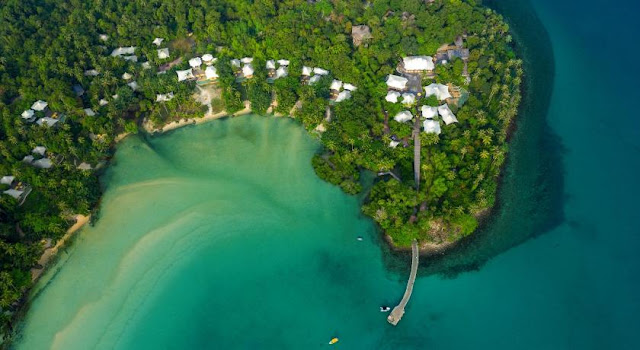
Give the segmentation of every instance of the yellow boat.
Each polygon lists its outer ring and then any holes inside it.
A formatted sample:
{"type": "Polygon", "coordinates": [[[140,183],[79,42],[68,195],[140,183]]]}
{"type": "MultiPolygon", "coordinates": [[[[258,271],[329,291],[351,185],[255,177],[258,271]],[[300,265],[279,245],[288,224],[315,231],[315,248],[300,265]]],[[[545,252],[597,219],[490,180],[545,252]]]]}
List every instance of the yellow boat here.
{"type": "Polygon", "coordinates": [[[332,345],[338,342],[339,340],[337,337],[336,338],[332,338],[330,342],[328,343],[331,345],[332,345]]]}

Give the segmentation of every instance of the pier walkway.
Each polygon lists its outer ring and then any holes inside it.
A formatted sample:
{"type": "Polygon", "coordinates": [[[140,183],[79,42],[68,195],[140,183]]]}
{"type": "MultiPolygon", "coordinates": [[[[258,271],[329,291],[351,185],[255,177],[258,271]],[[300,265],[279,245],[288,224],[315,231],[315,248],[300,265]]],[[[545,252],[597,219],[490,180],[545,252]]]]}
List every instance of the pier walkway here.
{"type": "Polygon", "coordinates": [[[397,306],[392,310],[387,319],[389,323],[395,326],[401,319],[405,312],[405,308],[411,296],[413,288],[417,273],[419,258],[418,242],[415,239],[412,243],[412,262],[410,275],[403,298],[397,306]]]}

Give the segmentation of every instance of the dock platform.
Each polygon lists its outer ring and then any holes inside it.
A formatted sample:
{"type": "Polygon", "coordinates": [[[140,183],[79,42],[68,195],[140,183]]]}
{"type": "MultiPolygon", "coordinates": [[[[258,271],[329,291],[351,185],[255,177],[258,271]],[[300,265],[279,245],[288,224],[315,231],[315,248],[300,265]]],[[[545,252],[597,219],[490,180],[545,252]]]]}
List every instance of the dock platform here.
{"type": "Polygon", "coordinates": [[[419,258],[419,253],[418,244],[415,239],[412,243],[412,262],[410,275],[409,279],[407,283],[406,289],[402,299],[398,305],[392,310],[387,319],[389,323],[395,326],[401,319],[405,312],[405,308],[411,296],[413,288],[417,273],[419,258]]]}

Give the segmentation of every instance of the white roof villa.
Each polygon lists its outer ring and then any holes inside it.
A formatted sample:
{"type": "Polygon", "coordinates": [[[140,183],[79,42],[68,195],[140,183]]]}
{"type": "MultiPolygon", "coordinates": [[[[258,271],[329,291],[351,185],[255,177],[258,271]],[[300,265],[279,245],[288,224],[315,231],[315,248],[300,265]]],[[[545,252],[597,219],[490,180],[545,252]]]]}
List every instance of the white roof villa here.
{"type": "Polygon", "coordinates": [[[322,77],[322,75],[316,75],[312,76],[309,80],[309,84],[312,85],[319,81],[322,77]]]}
{"type": "Polygon", "coordinates": [[[111,54],[110,54],[112,57],[126,55],[133,55],[135,51],[136,47],[131,46],[129,47],[119,47],[113,50],[111,54]]]}
{"type": "Polygon", "coordinates": [[[394,148],[395,148],[401,143],[398,141],[392,141],[394,140],[390,141],[389,146],[389,147],[394,148]]]}
{"type": "Polygon", "coordinates": [[[192,79],[196,78],[194,77],[192,69],[188,69],[186,70],[182,70],[176,71],[178,77],[178,81],[183,81],[188,79],[192,79]]]}
{"type": "Polygon", "coordinates": [[[150,69],[151,67],[150,63],[147,61],[143,62],[142,61],[141,65],[143,69],[150,69]]]}
{"type": "Polygon", "coordinates": [[[127,84],[133,91],[136,91],[137,90],[139,86],[137,82],[135,81],[131,82],[127,84]]]}
{"type": "Polygon", "coordinates": [[[161,59],[165,59],[170,57],[170,55],[169,48],[163,48],[157,50],[158,58],[161,59]]]}
{"type": "Polygon", "coordinates": [[[32,151],[32,153],[37,154],[41,154],[39,155],[44,156],[46,152],[46,147],[42,146],[36,146],[32,151]]]}
{"type": "Polygon", "coordinates": [[[156,97],[156,102],[165,102],[169,101],[174,98],[174,93],[172,92],[165,94],[157,94],[156,97]]]}
{"type": "Polygon", "coordinates": [[[340,102],[349,99],[351,96],[351,92],[347,90],[343,90],[345,91],[341,91],[336,98],[335,102],[340,102]]]}
{"type": "Polygon", "coordinates": [[[399,92],[395,91],[389,91],[386,96],[385,99],[387,101],[391,103],[396,103],[398,102],[398,98],[402,95],[399,92]]]}
{"type": "Polygon", "coordinates": [[[109,37],[108,35],[104,34],[100,34],[99,37],[100,40],[103,41],[107,41],[109,37]]]}
{"type": "Polygon", "coordinates": [[[430,119],[438,115],[438,109],[439,108],[430,106],[424,105],[421,108],[421,113],[423,118],[430,119]]]}
{"type": "Polygon", "coordinates": [[[194,57],[189,60],[189,65],[193,68],[198,68],[202,65],[202,61],[200,57],[194,57]]]}
{"type": "Polygon", "coordinates": [[[122,56],[124,60],[129,61],[136,62],[138,61],[138,57],[135,55],[132,55],[128,56],[122,56]]]}
{"type": "Polygon", "coordinates": [[[349,83],[345,83],[343,86],[343,87],[345,90],[354,91],[358,88],[357,87],[349,83]]]}
{"type": "Polygon", "coordinates": [[[52,163],[51,159],[47,158],[42,158],[32,162],[32,165],[37,168],[43,169],[47,169],[52,167],[53,163],[52,163]]]}
{"type": "Polygon", "coordinates": [[[37,100],[31,107],[31,109],[35,111],[42,111],[47,108],[48,104],[47,102],[41,100],[37,100]]]}
{"type": "Polygon", "coordinates": [[[275,79],[277,79],[282,77],[286,77],[288,74],[286,67],[287,66],[281,66],[276,70],[275,79]]]}
{"type": "Polygon", "coordinates": [[[334,79],[331,84],[330,86],[330,90],[334,90],[338,91],[342,88],[343,82],[339,80],[336,80],[334,79]]]}
{"type": "Polygon", "coordinates": [[[96,115],[96,113],[90,108],[86,108],[83,110],[86,115],[91,117],[96,115]]]}
{"type": "Polygon", "coordinates": [[[89,163],[83,162],[77,166],[77,169],[82,170],[91,170],[92,168],[92,167],[89,163]]]}
{"type": "Polygon", "coordinates": [[[438,134],[438,136],[441,132],[441,129],[439,121],[430,119],[428,119],[423,122],[424,133],[431,133],[438,134]]]}
{"type": "Polygon", "coordinates": [[[16,199],[19,199],[25,191],[13,189],[8,189],[8,190],[3,191],[3,193],[12,197],[16,199]]]}
{"type": "Polygon", "coordinates": [[[330,74],[329,73],[329,71],[318,67],[314,67],[313,69],[313,73],[318,75],[322,75],[322,76],[330,74]]]}
{"type": "Polygon", "coordinates": [[[275,62],[275,60],[267,60],[266,63],[266,69],[276,69],[275,62]]]}
{"type": "Polygon", "coordinates": [[[0,184],[11,185],[13,182],[15,178],[14,176],[2,176],[4,177],[0,178],[0,184]]]}
{"type": "Polygon", "coordinates": [[[291,63],[290,62],[289,60],[281,59],[277,61],[278,64],[282,66],[287,66],[291,63]]]}
{"type": "Polygon", "coordinates": [[[444,104],[438,107],[438,111],[442,119],[445,123],[447,125],[454,123],[457,123],[458,121],[456,117],[450,109],[448,105],[444,104]]]}
{"type": "Polygon", "coordinates": [[[212,54],[207,54],[209,53],[202,55],[202,61],[206,64],[208,65],[214,63],[214,58],[212,54]]]}
{"type": "Polygon", "coordinates": [[[84,73],[85,76],[95,76],[99,75],[99,71],[98,71],[95,69],[91,69],[89,70],[85,70],[84,73]]]}
{"type": "Polygon", "coordinates": [[[406,122],[412,120],[413,117],[411,113],[410,112],[405,110],[397,114],[394,118],[397,122],[402,122],[400,123],[406,122]]]}
{"type": "Polygon", "coordinates": [[[415,95],[411,93],[405,93],[401,95],[403,99],[402,103],[406,105],[411,105],[415,103],[416,99],[415,95]]]}
{"type": "Polygon", "coordinates": [[[428,56],[410,56],[403,58],[403,66],[405,71],[432,71],[435,67],[432,57],[428,56]]]}
{"type": "Polygon", "coordinates": [[[56,119],[48,117],[44,117],[39,119],[35,122],[39,125],[43,125],[44,124],[50,127],[54,125],[58,122],[58,119],[56,119]]]}
{"type": "Polygon", "coordinates": [[[254,70],[254,69],[250,63],[246,63],[242,68],[242,74],[245,78],[249,78],[253,76],[254,70]]]}
{"type": "Polygon", "coordinates": [[[424,87],[425,91],[425,97],[429,97],[433,95],[434,95],[441,101],[452,97],[450,93],[447,85],[446,85],[434,83],[424,87]]]}
{"type": "Polygon", "coordinates": [[[241,59],[240,58],[240,62],[244,64],[248,64],[253,62],[253,58],[251,57],[245,57],[241,59]]]}
{"type": "Polygon", "coordinates": [[[305,76],[310,76],[312,73],[312,68],[311,68],[307,66],[303,66],[302,69],[302,75],[305,76]]]}
{"type": "Polygon", "coordinates": [[[108,104],[108,101],[105,99],[100,99],[99,101],[99,105],[102,106],[104,106],[108,104]]]}
{"type": "Polygon", "coordinates": [[[215,79],[219,77],[218,73],[217,75],[217,71],[216,67],[212,66],[208,66],[205,70],[205,75],[207,79],[215,79]]]}
{"type": "Polygon", "coordinates": [[[133,77],[130,73],[126,72],[122,75],[122,79],[127,80],[131,79],[133,77]]]}
{"type": "Polygon", "coordinates": [[[164,40],[163,38],[155,38],[152,43],[156,45],[156,46],[160,46],[161,44],[164,40]]]}
{"type": "Polygon", "coordinates": [[[29,164],[35,159],[33,155],[28,155],[24,157],[23,156],[22,162],[28,163],[29,164]]]}
{"type": "Polygon", "coordinates": [[[21,115],[21,118],[29,120],[27,119],[29,119],[33,118],[34,114],[34,111],[31,109],[27,109],[29,110],[25,110],[21,115]]]}
{"type": "Polygon", "coordinates": [[[386,82],[387,86],[391,89],[400,90],[405,90],[407,86],[406,86],[408,82],[408,79],[400,76],[389,74],[386,80],[386,82]]]}
{"type": "Polygon", "coordinates": [[[231,59],[230,62],[232,66],[236,67],[240,67],[241,65],[241,63],[239,59],[231,59]]]}

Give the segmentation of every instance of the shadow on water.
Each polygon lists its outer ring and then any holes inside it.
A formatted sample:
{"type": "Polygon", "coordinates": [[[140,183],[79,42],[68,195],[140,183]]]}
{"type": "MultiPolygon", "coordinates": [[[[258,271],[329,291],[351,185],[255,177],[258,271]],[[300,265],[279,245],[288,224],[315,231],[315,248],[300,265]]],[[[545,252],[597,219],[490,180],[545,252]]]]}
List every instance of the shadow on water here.
{"type": "MultiPolygon", "coordinates": [[[[498,201],[493,213],[480,227],[477,232],[462,241],[444,254],[422,259],[419,274],[423,276],[437,274],[453,279],[460,273],[477,270],[494,257],[520,244],[550,231],[564,221],[563,201],[564,197],[563,147],[560,140],[547,123],[547,117],[553,86],[555,71],[554,54],[549,36],[529,0],[491,0],[483,2],[504,16],[509,24],[515,40],[519,56],[524,59],[525,81],[522,101],[510,145],[510,151],[499,188],[498,201]]],[[[407,270],[411,260],[407,254],[397,254],[385,248],[385,265],[395,272],[407,270]]]]}

